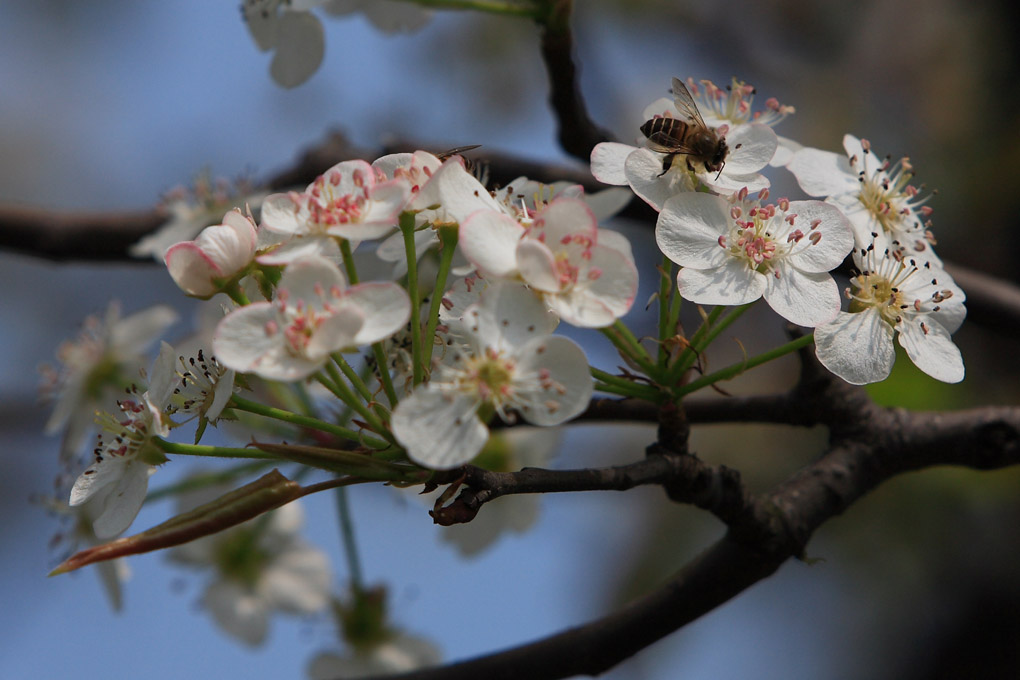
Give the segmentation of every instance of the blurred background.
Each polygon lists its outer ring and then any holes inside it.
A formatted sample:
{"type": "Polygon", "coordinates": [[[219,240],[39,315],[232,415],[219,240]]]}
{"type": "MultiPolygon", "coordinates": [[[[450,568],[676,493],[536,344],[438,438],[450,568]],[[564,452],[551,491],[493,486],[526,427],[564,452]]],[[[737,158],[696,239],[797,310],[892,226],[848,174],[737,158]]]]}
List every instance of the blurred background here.
{"type": "MultiPolygon", "coordinates": [[[[315,76],[295,90],[282,90],[268,77],[270,55],[257,51],[235,3],[36,0],[0,4],[0,202],[68,211],[148,209],[168,190],[208,167],[214,175],[267,177],[336,129],[366,149],[399,135],[436,150],[466,144],[581,167],[558,151],[535,27],[524,20],[442,11],[414,35],[383,35],[360,16],[326,18],[326,58],[315,76]]],[[[845,132],[869,138],[878,154],[909,155],[922,182],[939,192],[931,205],[942,258],[1018,281],[1010,241],[1016,220],[1011,200],[1020,160],[1017,11],[1012,3],[935,0],[727,2],[590,0],[578,3],[573,21],[581,82],[593,118],[627,142],[636,137],[641,109],[667,92],[672,75],[727,81],[735,75],[798,110],[777,132],[812,146],[838,151],[845,132]]],[[[989,473],[942,469],[902,476],[819,530],[807,551],[817,564],[787,563],[775,576],[607,674],[611,678],[899,678],[1011,677],[1020,663],[1020,550],[1012,530],[1020,519],[1017,470],[989,473]]],[[[66,265],[0,252],[1,424],[4,474],[0,479],[0,650],[5,678],[302,677],[310,656],[341,645],[329,618],[274,619],[268,644],[253,651],[222,635],[197,604],[205,578],[167,563],[159,554],[134,557],[123,612],[113,613],[91,571],[46,580],[58,554],[48,544],[58,525],[29,497],[51,492],[59,441],[41,434],[49,409],[38,401],[36,365],[52,360],[59,342],[76,334],[82,319],[117,298],[127,313],[164,301],[183,313],[170,338],[186,336],[193,309],[161,268],[150,264],[66,265]]],[[[481,555],[462,560],[416,500],[386,488],[355,488],[350,492],[367,581],[388,584],[394,624],[436,643],[450,660],[514,645],[599,616],[629,597],[648,591],[722,533],[722,526],[699,511],[670,505],[654,490],[544,497],[532,530],[502,538],[481,555]]],[[[892,379],[872,391],[884,403],[939,409],[1017,401],[1016,343],[968,322],[956,336],[969,370],[966,382],[949,387],[928,379],[901,359],[892,379]]],[[[739,467],[757,490],[775,484],[821,449],[826,433],[773,427],[713,427],[697,429],[692,447],[705,459],[739,467]]],[[[613,465],[638,458],[653,431],[635,426],[570,428],[555,466],[613,465]]],[[[308,536],[334,559],[338,593],[346,578],[331,496],[307,498],[308,536]]],[[[782,340],[781,323],[765,309],[756,309],[731,331],[748,348],[782,340]]],[[[796,365],[781,362],[727,387],[732,392],[771,392],[793,383],[796,365]]],[[[644,263],[657,263],[649,225],[621,224],[644,263]]],[[[170,502],[147,504],[134,527],[147,528],[171,515],[170,502]]],[[[585,345],[595,365],[615,366],[608,344],[599,337],[585,345]]],[[[173,481],[191,466],[179,458],[161,469],[152,487],[173,481]]],[[[639,303],[628,319],[639,335],[651,329],[639,303]]],[[[797,195],[791,178],[773,172],[775,193],[797,195]]],[[[712,358],[717,367],[741,355],[735,342],[712,358]]],[[[653,292],[655,274],[645,269],[639,302],[653,292]]]]}

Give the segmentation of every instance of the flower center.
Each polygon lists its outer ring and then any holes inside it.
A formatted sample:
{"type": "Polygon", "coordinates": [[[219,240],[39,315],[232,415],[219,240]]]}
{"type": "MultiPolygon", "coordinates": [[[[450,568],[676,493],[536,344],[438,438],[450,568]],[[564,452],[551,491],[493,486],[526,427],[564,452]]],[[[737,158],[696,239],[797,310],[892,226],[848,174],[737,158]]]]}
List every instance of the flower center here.
{"type": "MultiPolygon", "coordinates": [[[[861,184],[858,200],[868,211],[886,234],[900,235],[910,232],[922,231],[924,227],[917,213],[926,218],[933,210],[925,204],[929,197],[919,198],[919,189],[910,183],[913,176],[912,167],[908,158],[903,158],[892,165],[887,158],[878,167],[868,168],[868,152],[862,160],[855,156],[850,158],[851,166],[857,171],[861,184]]],[[[870,148],[866,140],[861,140],[865,149],[870,148]]]]}
{"type": "Polygon", "coordinates": [[[888,277],[880,273],[865,273],[850,279],[856,290],[852,297],[849,309],[851,313],[860,312],[873,307],[878,308],[879,314],[886,323],[895,326],[899,318],[904,302],[903,293],[897,289],[888,277]]]}
{"type": "Polygon", "coordinates": [[[306,208],[309,214],[312,230],[323,232],[331,226],[360,222],[364,216],[369,199],[363,173],[359,171],[353,172],[354,192],[344,194],[339,191],[343,178],[339,171],[333,171],[326,175],[320,175],[306,193],[302,194],[292,192],[290,196],[297,209],[306,208]]]}

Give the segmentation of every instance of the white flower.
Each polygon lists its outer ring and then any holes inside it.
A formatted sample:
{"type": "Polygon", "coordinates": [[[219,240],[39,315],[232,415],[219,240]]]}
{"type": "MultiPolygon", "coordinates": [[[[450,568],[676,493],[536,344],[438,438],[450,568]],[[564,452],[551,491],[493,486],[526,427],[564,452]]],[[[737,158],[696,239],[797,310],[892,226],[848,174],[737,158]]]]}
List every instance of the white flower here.
{"type": "Polygon", "coordinates": [[[521,280],[539,293],[552,310],[569,323],[584,327],[603,327],[611,324],[630,309],[637,291],[638,274],[628,245],[619,249],[598,243],[607,230],[600,230],[592,213],[579,198],[556,198],[532,216],[528,213],[523,224],[505,214],[485,210],[474,213],[461,226],[459,243],[468,259],[487,277],[521,280]]]}
{"type": "Polygon", "coordinates": [[[861,273],[852,278],[847,294],[851,301],[849,312],[842,312],[831,322],[817,327],[814,334],[817,358],[825,367],[851,384],[865,384],[883,380],[889,375],[895,359],[894,334],[915,365],[924,372],[940,381],[953,383],[961,381],[965,374],[962,356],[950,337],[961,325],[966,314],[964,293],[939,266],[899,250],[878,252],[874,247],[854,251],[854,261],[861,273]]]}
{"type": "Polygon", "coordinates": [[[565,337],[548,335],[557,322],[540,301],[523,286],[499,282],[489,285],[478,304],[470,305],[461,321],[449,323],[449,333],[463,342],[449,347],[442,363],[434,369],[429,383],[419,386],[396,406],[391,423],[394,434],[414,462],[435,469],[451,469],[474,459],[488,439],[488,429],[480,417],[479,409],[511,421],[514,411],[534,425],[556,425],[581,413],[587,405],[593,390],[588,363],[582,349],[565,337]]]}
{"type": "Polygon", "coordinates": [[[403,327],[410,317],[410,302],[404,289],[392,282],[373,282],[347,287],[345,278],[337,265],[322,257],[311,255],[296,260],[287,267],[281,279],[273,302],[254,303],[234,311],[221,321],[213,340],[214,354],[223,365],[240,372],[252,372],[266,379],[292,381],[308,377],[324,364],[330,353],[382,340],[403,327]]]}
{"type": "Polygon", "coordinates": [[[121,391],[141,366],[144,352],[177,318],[177,312],[162,304],[121,319],[119,303],[111,302],[102,321],[96,316],[86,317],[79,337],[60,346],[56,354],[62,366],[58,369],[44,369],[45,383],[43,389],[46,394],[56,394],[54,410],[46,424],[45,432],[52,435],[67,425],[61,456],[66,460],[78,452],[91,428],[95,411],[105,405],[106,398],[112,393],[121,391]]]}
{"type": "Polygon", "coordinates": [[[626,206],[632,198],[632,193],[626,189],[607,189],[597,192],[587,193],[581,185],[565,181],[560,181],[546,184],[521,176],[511,181],[504,188],[493,191],[493,196],[502,206],[504,212],[520,221],[525,221],[555,199],[561,197],[570,197],[582,200],[589,208],[597,221],[610,219],[626,206]]]}
{"type": "Polygon", "coordinates": [[[853,240],[847,220],[837,208],[819,201],[790,202],[782,199],[776,204],[748,201],[742,191],[730,201],[703,193],[682,194],[669,200],[661,212],[656,229],[656,240],[663,253],[682,267],[677,278],[678,290],[683,297],[698,304],[742,305],[763,297],[776,312],[795,324],[812,327],[831,320],[839,311],[839,289],[828,272],[840,264],[853,246],[853,240]]]}
{"type": "Polygon", "coordinates": [[[207,169],[197,175],[192,187],[178,187],[167,193],[162,200],[162,209],[170,213],[170,217],[157,231],[142,238],[130,248],[130,254],[136,257],[151,257],[162,262],[167,249],[177,243],[194,239],[204,227],[214,224],[219,217],[229,210],[248,207],[257,208],[265,197],[265,193],[256,191],[249,180],[243,177],[233,182],[223,178],[213,179],[207,169]]]}
{"type": "MultiPolygon", "coordinates": [[[[303,514],[299,503],[292,502],[264,516],[175,548],[169,553],[173,560],[194,566],[214,568],[216,576],[206,587],[201,601],[222,629],[247,644],[258,645],[264,641],[268,631],[270,613],[274,611],[296,614],[313,614],[329,605],[332,574],[325,554],[299,537],[303,514]]],[[[214,499],[226,490],[216,487],[208,487],[182,496],[177,507],[181,514],[214,499]]]]}
{"type": "Polygon", "coordinates": [[[432,12],[407,2],[390,0],[329,0],[324,7],[325,11],[331,15],[340,16],[360,11],[379,30],[390,33],[405,32],[412,32],[418,30],[430,20],[432,12]]]}
{"type": "Polygon", "coordinates": [[[408,182],[401,179],[379,182],[371,165],[361,160],[340,162],[321,175],[301,193],[295,192],[273,194],[265,199],[262,210],[262,227],[287,237],[283,244],[256,259],[262,264],[285,265],[304,255],[319,255],[339,261],[339,250],[336,239],[343,238],[355,242],[378,238],[387,234],[397,225],[399,214],[409,199],[411,190],[408,182]]]}
{"type": "MultiPolygon", "coordinates": [[[[753,105],[756,89],[752,86],[734,77],[729,87],[721,88],[709,80],[703,79],[696,84],[692,77],[687,79],[686,86],[697,104],[700,112],[708,125],[714,127],[727,125],[733,128],[737,126],[752,123],[758,123],[773,127],[795,111],[794,106],[782,105],[774,98],[768,98],[764,104],[764,110],[754,110],[753,105]]],[[[672,101],[666,100],[654,108],[663,111],[672,101]]]]}
{"type": "MultiPolygon", "coordinates": [[[[539,516],[540,494],[515,494],[505,496],[487,504],[484,511],[478,514],[471,522],[443,527],[441,536],[443,540],[455,546],[462,556],[475,556],[489,547],[502,537],[510,533],[523,533],[534,525],[539,516]]],[[[504,471],[515,471],[528,467],[546,467],[557,451],[562,437],[560,429],[546,428],[514,427],[493,432],[488,442],[474,463],[489,470],[504,471]]],[[[418,496],[428,500],[428,496],[418,496]]]]}
{"type": "Polygon", "coordinates": [[[213,357],[206,358],[203,350],[199,349],[196,356],[189,357],[177,356],[182,370],[178,371],[180,383],[173,393],[167,410],[170,415],[183,414],[194,414],[213,423],[217,420],[233,394],[235,371],[226,368],[213,357]]]}
{"type": "Polygon", "coordinates": [[[178,383],[174,367],[175,358],[173,348],[165,342],[153,367],[149,388],[138,401],[126,400],[118,402],[122,413],[119,417],[103,413],[101,423],[109,440],[104,444],[102,434],[95,452],[95,462],[78,477],[71,490],[69,503],[72,507],[91,502],[96,516],[93,525],[96,536],[101,539],[107,539],[122,533],[132,523],[145,499],[149,477],[157,466],[167,460],[162,450],[151,441],[155,437],[169,434],[170,421],[164,412],[178,383]]]}
{"type": "MultiPolygon", "coordinates": [[[[385,178],[405,179],[411,186],[411,199],[407,208],[416,212],[415,253],[420,258],[430,248],[438,245],[439,240],[433,227],[443,224],[459,224],[470,214],[481,209],[500,210],[500,205],[485,187],[467,168],[463,157],[455,155],[441,162],[436,156],[423,151],[418,151],[413,154],[394,154],[382,157],[373,163],[373,168],[385,178]]],[[[407,272],[405,247],[402,234],[398,232],[381,242],[376,251],[378,258],[394,264],[394,276],[401,276],[407,272]]],[[[463,262],[455,264],[455,271],[464,271],[463,262]]]]}
{"type": "Polygon", "coordinates": [[[857,247],[865,248],[873,244],[879,252],[901,246],[921,258],[937,265],[942,264],[931,247],[932,237],[929,231],[931,208],[925,204],[930,196],[921,197],[918,188],[909,183],[913,177],[912,167],[906,157],[895,163],[880,159],[871,151],[869,143],[848,134],[843,139],[846,156],[811,148],[800,149],[786,167],[795,175],[801,188],[810,196],[825,197],[844,212],[852,224],[857,247]]]}
{"type": "Polygon", "coordinates": [[[175,244],[168,249],[164,258],[169,273],[179,287],[189,295],[206,299],[218,292],[253,261],[257,245],[256,224],[237,209],[224,215],[222,224],[205,228],[194,241],[186,241],[175,244]]]}
{"type": "Polygon", "coordinates": [[[353,648],[349,654],[343,655],[331,652],[320,652],[309,664],[307,674],[310,680],[333,680],[337,678],[349,679],[407,672],[420,668],[437,665],[443,659],[438,649],[427,639],[405,633],[396,633],[377,643],[353,648]]]}
{"type": "Polygon", "coordinates": [[[271,76],[278,85],[285,88],[293,88],[305,82],[315,73],[322,61],[325,47],[324,31],[321,21],[308,10],[325,0],[243,0],[242,12],[250,33],[260,51],[276,50],[270,68],[271,76]]]}
{"type": "MultiPolygon", "coordinates": [[[[743,122],[731,126],[729,119],[713,118],[704,122],[726,143],[726,153],[722,169],[711,170],[688,156],[678,155],[672,158],[668,168],[664,168],[666,155],[647,148],[612,142],[597,144],[591,155],[591,170],[596,179],[604,183],[623,186],[629,185],[635,193],[658,211],[670,197],[705,186],[715,191],[729,193],[745,187],[752,191],[768,188],[769,182],[760,172],[772,159],[779,144],[776,135],[768,126],[759,122],[743,122]]],[[[683,95],[678,94],[673,100],[660,99],[645,109],[642,122],[661,117],[691,121],[683,95]]],[[[682,89],[682,83],[674,78],[674,91],[682,89]]]]}
{"type": "MultiPolygon", "coordinates": [[[[50,545],[55,548],[59,547],[61,554],[57,561],[62,562],[78,551],[102,543],[93,530],[93,523],[96,518],[97,506],[92,501],[72,508],[67,502],[69,491],[65,475],[60,475],[56,497],[43,497],[39,501],[60,518],[64,528],[51,540],[50,545]]],[[[130,578],[131,571],[126,558],[116,558],[111,560],[104,560],[93,565],[112,608],[116,611],[120,611],[123,604],[122,584],[130,578]]]]}

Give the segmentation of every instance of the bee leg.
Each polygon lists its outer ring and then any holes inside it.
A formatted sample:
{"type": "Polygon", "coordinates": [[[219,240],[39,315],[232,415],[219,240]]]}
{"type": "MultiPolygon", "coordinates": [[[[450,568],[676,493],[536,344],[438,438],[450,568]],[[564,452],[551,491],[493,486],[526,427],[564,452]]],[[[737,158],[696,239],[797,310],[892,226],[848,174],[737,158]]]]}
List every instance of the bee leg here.
{"type": "Polygon", "coordinates": [[[675,158],[675,154],[667,154],[664,158],[662,164],[663,170],[657,177],[662,177],[668,172],[671,167],[673,159],[675,158]]]}

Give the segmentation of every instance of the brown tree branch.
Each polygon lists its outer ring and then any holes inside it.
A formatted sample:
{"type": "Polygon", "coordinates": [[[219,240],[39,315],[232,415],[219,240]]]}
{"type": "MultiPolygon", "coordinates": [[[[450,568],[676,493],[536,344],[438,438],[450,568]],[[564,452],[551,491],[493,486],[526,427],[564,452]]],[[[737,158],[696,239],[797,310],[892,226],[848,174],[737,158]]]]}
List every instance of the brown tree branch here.
{"type": "MultiPolygon", "coordinates": [[[[817,417],[827,410],[831,442],[826,453],[765,495],[750,497],[737,480],[740,497],[721,495],[728,499],[715,514],[729,525],[728,534],[654,592],[598,620],[519,647],[439,667],[391,676],[391,680],[453,680],[482,677],[493,680],[523,677],[549,680],[580,675],[597,675],[708,612],[776,571],[789,557],[801,557],[814,531],[885,481],[905,472],[940,465],[957,465],[989,471],[1020,463],[1020,407],[989,407],[954,413],[911,412],[875,406],[859,390],[815,371],[811,358],[805,355],[805,375],[800,385],[782,400],[801,399],[803,408],[817,417]]],[[[688,482],[707,470],[722,473],[683,452],[664,451],[654,444],[646,461],[616,468],[581,471],[522,470],[516,473],[492,473],[468,469],[463,480],[469,485],[458,500],[482,502],[506,494],[605,488],[621,489],[655,482],[656,473],[667,490],[676,482],[678,461],[692,465],[680,478],[688,482]]],[[[592,407],[611,411],[612,405],[599,402],[592,407]]],[[[635,404],[615,401],[624,410],[634,409],[635,404]]],[[[693,502],[687,497],[670,495],[678,501],[693,502]]]]}
{"type": "Polygon", "coordinates": [[[594,123],[588,114],[577,78],[577,69],[573,57],[573,39],[569,20],[573,0],[553,0],[549,3],[549,14],[544,23],[541,35],[541,52],[550,83],[550,105],[557,118],[559,143],[568,154],[586,163],[589,161],[592,150],[596,144],[612,140],[612,136],[594,123]]]}

